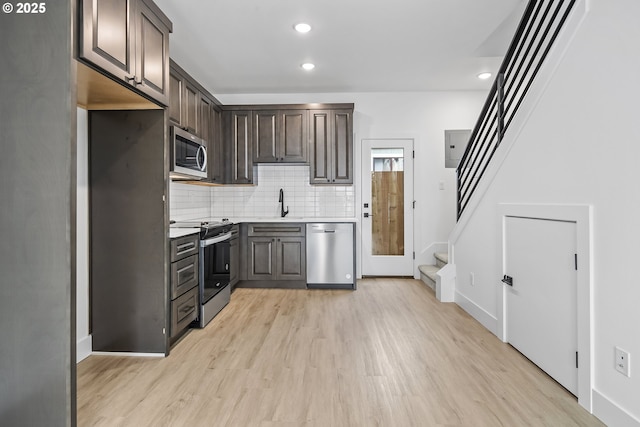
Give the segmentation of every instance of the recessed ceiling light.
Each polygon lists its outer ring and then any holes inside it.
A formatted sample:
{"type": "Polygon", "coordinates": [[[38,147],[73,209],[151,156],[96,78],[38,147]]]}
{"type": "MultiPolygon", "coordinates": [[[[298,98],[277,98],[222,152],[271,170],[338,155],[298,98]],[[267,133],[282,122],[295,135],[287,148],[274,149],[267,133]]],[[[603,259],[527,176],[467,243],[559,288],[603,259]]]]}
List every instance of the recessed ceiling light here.
{"type": "Polygon", "coordinates": [[[493,75],[489,72],[483,72],[479,74],[478,73],[477,77],[482,80],[490,79],[489,78],[493,75]]]}
{"type": "Polygon", "coordinates": [[[294,28],[295,30],[301,33],[306,33],[310,31],[311,30],[311,26],[309,24],[303,23],[299,23],[294,26],[294,28]]]}
{"type": "Polygon", "coordinates": [[[316,66],[312,63],[305,63],[300,66],[305,70],[309,71],[314,69],[315,67],[316,66]]]}

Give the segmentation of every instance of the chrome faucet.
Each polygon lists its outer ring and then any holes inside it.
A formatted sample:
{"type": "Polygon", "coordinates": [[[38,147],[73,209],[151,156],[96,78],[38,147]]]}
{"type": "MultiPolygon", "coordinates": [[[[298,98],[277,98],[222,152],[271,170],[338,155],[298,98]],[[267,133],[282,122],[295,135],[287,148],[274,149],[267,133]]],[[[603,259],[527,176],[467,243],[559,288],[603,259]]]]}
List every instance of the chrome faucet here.
{"type": "Polygon", "coordinates": [[[281,209],[281,217],[284,218],[289,212],[288,205],[287,208],[285,212],[284,205],[284,193],[282,187],[279,191],[279,201],[281,209]]]}

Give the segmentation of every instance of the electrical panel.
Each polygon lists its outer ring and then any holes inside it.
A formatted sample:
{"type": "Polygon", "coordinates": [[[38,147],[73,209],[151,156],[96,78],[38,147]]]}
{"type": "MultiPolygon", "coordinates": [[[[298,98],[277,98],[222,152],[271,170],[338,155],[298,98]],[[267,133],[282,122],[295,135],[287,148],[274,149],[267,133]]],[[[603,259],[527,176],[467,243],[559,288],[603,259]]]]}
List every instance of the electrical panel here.
{"type": "Polygon", "coordinates": [[[471,129],[464,129],[462,130],[445,130],[445,168],[456,168],[458,165],[464,153],[471,134],[471,129]]]}

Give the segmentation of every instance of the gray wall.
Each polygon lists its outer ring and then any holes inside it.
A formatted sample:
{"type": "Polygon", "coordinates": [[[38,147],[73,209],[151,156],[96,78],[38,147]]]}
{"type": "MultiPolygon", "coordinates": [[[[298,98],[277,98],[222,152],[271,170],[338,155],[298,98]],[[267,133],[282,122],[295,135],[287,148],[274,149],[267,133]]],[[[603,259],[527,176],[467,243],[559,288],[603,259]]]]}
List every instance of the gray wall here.
{"type": "Polygon", "coordinates": [[[62,426],[75,425],[75,320],[74,316],[75,268],[75,219],[74,215],[75,185],[75,67],[71,67],[72,55],[72,1],[46,2],[46,13],[24,15],[0,13],[0,33],[2,60],[0,64],[0,169],[0,222],[2,229],[0,251],[0,426],[62,426]]]}

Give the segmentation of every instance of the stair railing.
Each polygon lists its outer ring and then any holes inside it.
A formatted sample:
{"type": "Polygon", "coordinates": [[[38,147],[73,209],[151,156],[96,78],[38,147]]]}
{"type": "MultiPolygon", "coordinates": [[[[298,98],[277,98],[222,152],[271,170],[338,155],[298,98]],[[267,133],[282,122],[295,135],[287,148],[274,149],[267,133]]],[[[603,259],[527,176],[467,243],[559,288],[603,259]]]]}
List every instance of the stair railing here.
{"type": "Polygon", "coordinates": [[[457,169],[457,219],[461,217],[512,120],[513,119],[567,18],[576,0],[530,0],[487,98],[478,120],[472,132],[464,154],[457,169]]]}

